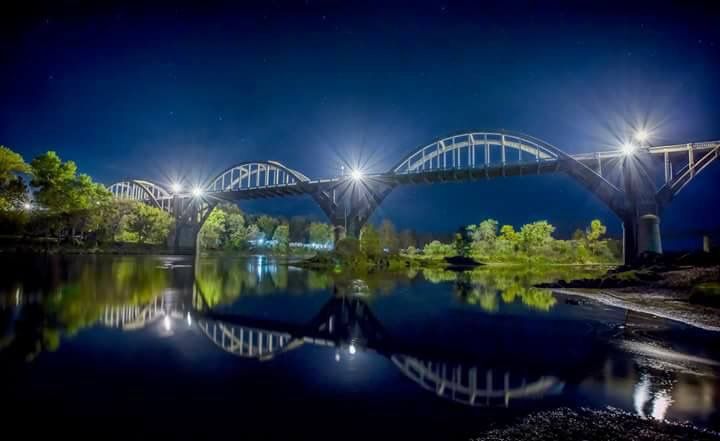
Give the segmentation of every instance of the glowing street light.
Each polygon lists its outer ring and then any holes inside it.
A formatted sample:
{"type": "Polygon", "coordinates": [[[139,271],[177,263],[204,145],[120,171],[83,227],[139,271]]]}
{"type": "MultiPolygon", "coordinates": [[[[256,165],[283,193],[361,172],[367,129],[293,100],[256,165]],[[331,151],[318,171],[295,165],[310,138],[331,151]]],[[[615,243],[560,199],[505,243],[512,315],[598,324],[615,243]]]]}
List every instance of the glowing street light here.
{"type": "Polygon", "coordinates": [[[198,186],[195,186],[192,190],[192,195],[197,198],[199,198],[203,196],[204,192],[202,188],[198,186]]]}
{"type": "Polygon", "coordinates": [[[646,142],[649,138],[649,134],[647,130],[641,129],[636,132],[634,136],[636,140],[642,143],[646,142]]]}
{"type": "Polygon", "coordinates": [[[356,181],[359,181],[363,179],[364,175],[362,171],[358,169],[355,169],[351,171],[351,178],[356,181]]]}
{"type": "Polygon", "coordinates": [[[172,192],[176,194],[182,192],[183,189],[181,184],[177,182],[173,183],[172,182],[171,188],[172,192]]]}
{"type": "Polygon", "coordinates": [[[350,344],[348,348],[348,350],[349,354],[353,355],[356,354],[357,350],[354,344],[350,344]]]}
{"type": "Polygon", "coordinates": [[[636,151],[636,147],[633,143],[629,142],[625,142],[621,147],[622,151],[625,155],[631,155],[636,151]]]}
{"type": "Polygon", "coordinates": [[[23,203],[23,209],[26,210],[30,210],[32,209],[32,205],[28,202],[24,202],[26,203],[23,203]]]}

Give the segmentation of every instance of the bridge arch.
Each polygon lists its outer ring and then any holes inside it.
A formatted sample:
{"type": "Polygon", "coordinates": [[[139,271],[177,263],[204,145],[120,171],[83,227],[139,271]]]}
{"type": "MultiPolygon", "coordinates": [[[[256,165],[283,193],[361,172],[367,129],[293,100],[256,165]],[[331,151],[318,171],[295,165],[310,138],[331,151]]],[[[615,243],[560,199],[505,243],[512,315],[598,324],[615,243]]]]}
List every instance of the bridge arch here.
{"type": "Polygon", "coordinates": [[[628,216],[627,202],[622,191],[595,170],[550,143],[526,134],[505,130],[491,130],[462,133],[446,137],[415,149],[389,170],[389,174],[409,182],[416,182],[429,175],[438,176],[438,180],[450,180],[462,178],[486,178],[515,175],[564,172],[594,194],[622,219],[628,216]]]}
{"type": "Polygon", "coordinates": [[[171,211],[172,202],[173,196],[166,188],[159,184],[148,180],[128,179],[114,183],[107,187],[113,197],[121,199],[128,199],[143,202],[167,211],[171,211]]]}
{"type": "Polygon", "coordinates": [[[281,163],[276,161],[248,161],[236,164],[226,169],[210,180],[205,186],[205,190],[209,192],[218,192],[237,191],[298,185],[311,181],[308,177],[297,171],[288,167],[281,163]]]}
{"type": "Polygon", "coordinates": [[[428,144],[415,149],[390,169],[391,173],[399,174],[406,173],[415,173],[433,170],[455,168],[470,168],[501,164],[518,161],[554,161],[569,156],[559,149],[544,141],[521,133],[502,130],[491,130],[457,134],[436,140],[428,144]]]}

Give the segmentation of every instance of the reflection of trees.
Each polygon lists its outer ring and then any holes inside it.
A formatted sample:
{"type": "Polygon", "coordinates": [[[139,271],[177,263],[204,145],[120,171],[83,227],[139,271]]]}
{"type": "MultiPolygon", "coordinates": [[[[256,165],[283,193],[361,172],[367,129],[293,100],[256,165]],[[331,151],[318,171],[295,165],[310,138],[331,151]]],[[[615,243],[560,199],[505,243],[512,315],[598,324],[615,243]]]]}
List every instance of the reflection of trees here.
{"type": "MultiPolygon", "coordinates": [[[[56,282],[47,289],[48,294],[42,298],[40,302],[24,305],[18,309],[16,315],[0,315],[0,328],[9,332],[0,338],[0,350],[7,349],[13,358],[33,359],[42,350],[54,350],[59,346],[62,335],[73,335],[83,328],[94,325],[101,318],[106,307],[117,305],[137,305],[147,303],[166,289],[169,284],[169,275],[168,271],[158,267],[157,259],[133,257],[132,258],[96,259],[76,259],[67,269],[68,275],[62,278],[72,281],[65,283],[56,282]]],[[[56,281],[60,279],[56,273],[50,279],[56,281]]]]}
{"type": "MultiPolygon", "coordinates": [[[[351,286],[358,278],[349,273],[330,271],[304,270],[281,264],[262,256],[246,258],[203,258],[196,263],[195,278],[197,285],[209,307],[225,304],[230,304],[242,296],[263,295],[278,293],[301,295],[313,291],[326,291],[332,288],[351,286]]],[[[383,272],[378,272],[363,275],[362,281],[365,286],[364,295],[389,294],[395,289],[398,283],[411,280],[403,275],[383,272]]]]}
{"type": "Polygon", "coordinates": [[[594,276],[605,271],[600,269],[572,267],[538,267],[528,268],[506,267],[484,267],[475,270],[461,273],[444,270],[434,269],[430,271],[423,270],[424,277],[433,283],[450,280],[455,281],[455,292],[465,302],[478,305],[487,312],[497,312],[501,301],[505,304],[513,304],[518,301],[530,309],[547,312],[556,304],[556,300],[551,291],[547,289],[535,288],[534,285],[554,280],[594,276]]]}

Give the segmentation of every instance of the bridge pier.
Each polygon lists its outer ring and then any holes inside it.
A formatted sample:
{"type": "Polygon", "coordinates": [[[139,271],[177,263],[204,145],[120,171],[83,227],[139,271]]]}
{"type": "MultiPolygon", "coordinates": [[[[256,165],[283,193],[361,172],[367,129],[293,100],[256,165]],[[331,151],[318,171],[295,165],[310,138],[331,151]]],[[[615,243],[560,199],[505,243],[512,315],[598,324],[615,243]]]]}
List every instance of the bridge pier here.
{"type": "Polygon", "coordinates": [[[196,224],[179,223],[176,219],[176,224],[168,239],[168,247],[176,252],[181,253],[195,252],[199,247],[199,234],[200,226],[196,224]]]}
{"type": "Polygon", "coordinates": [[[649,213],[637,216],[628,216],[623,219],[623,258],[625,264],[630,264],[637,260],[640,255],[647,252],[662,254],[662,242],[660,228],[660,218],[657,214],[649,213]]]}
{"type": "Polygon", "coordinates": [[[201,223],[199,219],[199,211],[197,205],[192,199],[175,196],[173,202],[173,212],[175,219],[175,224],[168,238],[167,246],[177,253],[195,253],[199,247],[199,232],[201,227],[201,223]]]}

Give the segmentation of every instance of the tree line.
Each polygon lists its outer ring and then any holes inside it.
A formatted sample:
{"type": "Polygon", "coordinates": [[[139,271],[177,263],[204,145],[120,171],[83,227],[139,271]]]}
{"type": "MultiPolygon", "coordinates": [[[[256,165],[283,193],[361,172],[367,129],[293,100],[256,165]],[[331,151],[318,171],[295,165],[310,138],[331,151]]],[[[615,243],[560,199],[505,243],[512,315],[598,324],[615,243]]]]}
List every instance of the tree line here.
{"type": "MultiPolygon", "coordinates": [[[[576,230],[571,239],[564,240],[553,237],[556,228],[544,219],[523,225],[517,231],[513,225],[501,225],[497,220],[488,219],[479,223],[460,228],[455,234],[452,241],[444,242],[433,240],[422,248],[410,246],[401,251],[407,256],[434,259],[456,256],[470,257],[481,262],[513,262],[535,260],[550,263],[614,263],[618,261],[621,251],[619,242],[606,237],[607,229],[599,219],[592,220],[586,228],[576,230]]],[[[377,251],[379,248],[394,243],[385,239],[383,235],[370,227],[362,232],[368,234],[368,238],[361,236],[361,248],[377,251]]]]}
{"type": "Polygon", "coordinates": [[[240,208],[233,204],[219,204],[211,213],[200,231],[199,243],[202,249],[217,250],[246,250],[252,247],[271,248],[281,252],[287,252],[291,244],[312,244],[318,247],[330,247],[333,242],[333,229],[328,223],[314,221],[304,216],[294,216],[289,219],[264,215],[254,215],[243,212],[240,208]]]}
{"type": "Polygon", "coordinates": [[[70,241],[79,244],[115,242],[164,243],[173,225],[172,215],[162,210],[137,201],[114,199],[111,194],[102,184],[94,182],[88,174],[78,173],[76,164],[72,161],[64,161],[52,150],[33,158],[29,164],[17,153],[4,146],[0,146],[0,233],[30,237],[53,238],[59,242],[70,241]]]}

